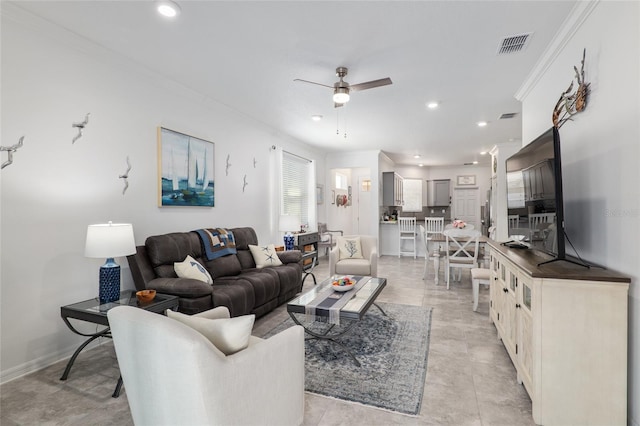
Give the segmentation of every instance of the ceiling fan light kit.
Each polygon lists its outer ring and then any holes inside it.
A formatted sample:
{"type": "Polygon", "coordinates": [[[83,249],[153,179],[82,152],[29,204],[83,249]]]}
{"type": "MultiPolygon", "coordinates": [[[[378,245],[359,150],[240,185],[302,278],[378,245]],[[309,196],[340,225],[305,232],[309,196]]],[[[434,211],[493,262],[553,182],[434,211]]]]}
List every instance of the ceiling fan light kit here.
{"type": "Polygon", "coordinates": [[[336,67],[336,75],[339,77],[339,81],[335,82],[332,86],[307,80],[299,79],[294,79],[294,81],[312,84],[332,88],[334,91],[333,98],[334,105],[336,108],[342,106],[350,100],[350,91],[360,91],[373,88],[393,84],[390,78],[385,78],[352,85],[351,85],[343,79],[348,73],[348,68],[344,67],[336,67]]]}
{"type": "Polygon", "coordinates": [[[333,101],[338,104],[342,104],[347,103],[350,99],[349,91],[348,87],[338,87],[334,90],[333,101]]]}

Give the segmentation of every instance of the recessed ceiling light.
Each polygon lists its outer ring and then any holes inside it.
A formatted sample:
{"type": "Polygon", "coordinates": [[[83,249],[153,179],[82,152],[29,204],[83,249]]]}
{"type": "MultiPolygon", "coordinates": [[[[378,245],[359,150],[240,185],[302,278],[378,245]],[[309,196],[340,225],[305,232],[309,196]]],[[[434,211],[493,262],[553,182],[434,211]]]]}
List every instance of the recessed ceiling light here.
{"type": "Polygon", "coordinates": [[[486,151],[482,151],[481,150],[480,155],[485,155],[488,153],[486,151]]]}
{"type": "Polygon", "coordinates": [[[419,154],[415,154],[413,157],[416,159],[421,158],[421,157],[419,154]]]}
{"type": "Polygon", "coordinates": [[[423,167],[423,164],[421,163],[417,165],[420,167],[423,167]]]}
{"type": "Polygon", "coordinates": [[[427,102],[427,107],[430,109],[434,109],[438,107],[438,102],[429,102],[428,104],[427,102]]]}
{"type": "Polygon", "coordinates": [[[475,165],[478,164],[478,161],[473,161],[474,166],[475,165]]]}
{"type": "Polygon", "coordinates": [[[156,8],[159,13],[164,16],[169,18],[173,18],[179,15],[181,10],[180,6],[176,3],[172,1],[168,0],[165,0],[156,2],[156,8]]]}
{"type": "Polygon", "coordinates": [[[322,115],[313,115],[311,118],[312,120],[318,122],[316,121],[321,121],[323,117],[322,115]]]}
{"type": "Polygon", "coordinates": [[[486,121],[481,121],[477,122],[477,125],[480,127],[484,127],[488,124],[487,123],[486,121]]]}

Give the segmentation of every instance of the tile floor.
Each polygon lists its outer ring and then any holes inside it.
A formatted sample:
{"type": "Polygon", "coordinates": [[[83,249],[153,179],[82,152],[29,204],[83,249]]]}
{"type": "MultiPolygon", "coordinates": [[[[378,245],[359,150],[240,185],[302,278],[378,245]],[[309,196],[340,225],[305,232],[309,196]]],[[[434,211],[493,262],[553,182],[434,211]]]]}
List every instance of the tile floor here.
{"type": "MultiPolygon", "coordinates": [[[[442,282],[442,272],[439,286],[434,285],[432,264],[428,280],[422,280],[424,260],[384,256],[379,259],[379,276],[388,277],[388,284],[377,300],[390,303],[433,306],[431,337],[428,360],[428,368],[421,411],[419,417],[411,417],[313,395],[307,393],[304,425],[533,425],[530,399],[522,386],[517,384],[515,370],[488,317],[488,289],[481,285],[478,312],[472,312],[472,299],[469,272],[463,272],[461,283],[454,283],[448,292],[442,282]]],[[[66,383],[59,380],[67,361],[60,362],[37,372],[2,385],[0,389],[0,422],[2,426],[27,425],[132,425],[124,388],[120,398],[110,398],[119,374],[112,344],[108,343],[80,354],[66,383]]],[[[287,316],[285,305],[255,322],[254,334],[259,336],[265,333],[287,316]]],[[[316,277],[320,280],[328,276],[327,258],[321,258],[321,265],[316,268],[316,277]]],[[[309,276],[305,284],[305,290],[314,284],[309,276]]]]}

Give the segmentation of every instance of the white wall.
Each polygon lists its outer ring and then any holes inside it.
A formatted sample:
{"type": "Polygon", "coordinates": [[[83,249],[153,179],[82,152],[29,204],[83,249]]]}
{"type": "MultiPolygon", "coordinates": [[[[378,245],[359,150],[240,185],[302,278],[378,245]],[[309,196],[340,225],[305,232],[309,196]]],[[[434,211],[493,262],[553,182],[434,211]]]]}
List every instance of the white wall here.
{"type": "MultiPolygon", "coordinates": [[[[629,358],[628,386],[629,424],[640,425],[640,289],[638,283],[640,276],[640,247],[637,240],[640,235],[640,123],[640,2],[609,2],[595,4],[579,4],[572,19],[563,27],[576,29],[574,33],[561,34],[549,51],[548,60],[541,63],[541,72],[532,75],[520,91],[520,98],[523,102],[523,141],[530,141],[550,127],[551,112],[559,96],[568,86],[574,76],[573,65],[580,67],[583,49],[586,48],[585,80],[591,83],[591,92],[587,109],[560,128],[565,218],[567,234],[582,257],[587,260],[626,274],[632,278],[629,301],[629,358]]],[[[572,255],[571,248],[567,245],[567,252],[572,255]]]]}
{"type": "MultiPolygon", "coordinates": [[[[14,156],[14,163],[2,171],[1,194],[1,382],[9,380],[69,355],[82,339],[69,331],[60,319],[60,306],[98,296],[98,268],[105,260],[84,258],[86,225],[110,220],[133,223],[136,244],[143,244],[147,236],[174,231],[187,231],[202,227],[254,226],[260,241],[280,241],[276,225],[279,206],[274,195],[277,186],[273,145],[315,160],[319,181],[324,181],[324,155],[218,103],[163,78],[76,36],[3,3],[2,8],[2,145],[11,145],[25,134],[24,145],[14,156]],[[157,208],[157,126],[162,126],[215,142],[215,208],[157,208]],[[88,111],[91,115],[83,137],[71,144],[75,131],[70,124],[82,120],[88,111]],[[125,171],[127,155],[132,163],[128,191],[122,196],[123,183],[117,176],[125,171]],[[227,154],[232,165],[227,176],[224,171],[227,154]],[[248,185],[242,192],[243,177],[246,173],[248,185]]],[[[122,265],[123,287],[134,288],[126,259],[116,259],[122,265]]]]}

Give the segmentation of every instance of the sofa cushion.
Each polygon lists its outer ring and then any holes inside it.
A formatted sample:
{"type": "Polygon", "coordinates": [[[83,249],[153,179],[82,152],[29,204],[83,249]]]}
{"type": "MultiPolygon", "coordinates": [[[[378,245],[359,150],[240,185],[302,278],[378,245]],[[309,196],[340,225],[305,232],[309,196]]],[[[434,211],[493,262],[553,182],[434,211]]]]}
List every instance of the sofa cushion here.
{"type": "Polygon", "coordinates": [[[181,278],[190,278],[202,281],[212,285],[213,281],[212,278],[206,269],[198,262],[190,256],[187,256],[183,262],[175,262],[174,267],[176,274],[181,278]]]}
{"type": "Polygon", "coordinates": [[[214,280],[221,277],[230,276],[234,276],[240,274],[242,269],[239,261],[236,255],[230,255],[211,260],[205,260],[204,265],[207,270],[210,274],[214,280]]]}
{"type": "Polygon", "coordinates": [[[246,315],[233,318],[217,319],[211,319],[191,316],[169,310],[166,310],[167,316],[188,326],[199,332],[213,343],[213,345],[226,355],[230,355],[244,349],[248,346],[251,333],[255,319],[255,315],[246,315]]]}
{"type": "Polygon", "coordinates": [[[145,242],[146,253],[155,272],[158,277],[177,278],[173,265],[176,262],[181,262],[189,255],[202,264],[202,254],[200,241],[196,234],[190,233],[172,233],[156,236],[148,237],[145,242]]]}
{"type": "Polygon", "coordinates": [[[347,237],[337,236],[337,245],[339,248],[339,259],[363,259],[360,237],[347,237]]]}
{"type": "Polygon", "coordinates": [[[256,265],[256,267],[260,269],[266,267],[283,265],[276,252],[273,244],[272,244],[258,246],[256,245],[248,245],[256,265]]]}
{"type": "Polygon", "coordinates": [[[364,259],[340,259],[335,265],[335,270],[336,274],[343,275],[357,275],[368,276],[372,275],[371,269],[371,265],[368,260],[364,259]]]}

